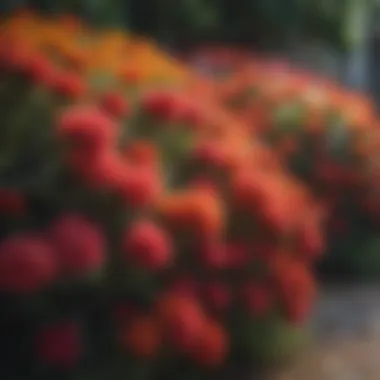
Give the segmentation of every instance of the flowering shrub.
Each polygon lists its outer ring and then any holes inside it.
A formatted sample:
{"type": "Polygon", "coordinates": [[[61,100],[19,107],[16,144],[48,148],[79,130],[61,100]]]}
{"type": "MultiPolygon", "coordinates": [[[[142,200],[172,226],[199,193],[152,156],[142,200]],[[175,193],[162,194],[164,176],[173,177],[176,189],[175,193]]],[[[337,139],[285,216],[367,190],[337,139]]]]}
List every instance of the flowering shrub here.
{"type": "Polygon", "coordinates": [[[0,220],[3,226],[0,244],[0,300],[4,314],[1,344],[7,352],[2,368],[24,376],[51,379],[61,376],[71,376],[181,379],[190,374],[219,378],[222,370],[244,363],[262,364],[285,358],[298,346],[303,324],[313,304],[316,290],[312,268],[324,248],[320,228],[321,211],[307,190],[287,174],[273,152],[256,141],[250,141],[244,128],[232,117],[212,102],[200,80],[161,57],[150,45],[130,39],[117,32],[97,34],[70,19],[48,20],[22,15],[11,20],[1,35],[1,47],[12,46],[11,54],[1,55],[2,110],[9,113],[0,133],[12,142],[1,150],[4,165],[0,171],[0,220]]]}
{"type": "Polygon", "coordinates": [[[378,151],[378,123],[375,109],[370,100],[363,95],[345,90],[332,81],[297,70],[286,63],[262,58],[251,58],[227,49],[215,51],[211,49],[195,55],[195,60],[207,62],[211,71],[217,72],[221,67],[224,73],[224,77],[218,77],[215,93],[224,105],[228,107],[241,122],[246,124],[254,138],[258,136],[274,149],[281,161],[312,190],[325,207],[328,216],[325,229],[328,236],[330,254],[326,255],[326,270],[366,277],[380,272],[372,242],[378,232],[379,221],[377,161],[378,151]]]}

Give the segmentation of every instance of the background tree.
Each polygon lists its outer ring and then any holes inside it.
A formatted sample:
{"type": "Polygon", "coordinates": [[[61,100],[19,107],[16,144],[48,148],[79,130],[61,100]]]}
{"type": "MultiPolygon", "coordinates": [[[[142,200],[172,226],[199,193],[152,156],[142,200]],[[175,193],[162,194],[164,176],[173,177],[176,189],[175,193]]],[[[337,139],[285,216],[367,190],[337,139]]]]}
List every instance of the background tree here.
{"type": "MultiPolygon", "coordinates": [[[[123,25],[144,34],[152,35],[167,44],[192,44],[201,41],[245,43],[262,48],[280,48],[296,37],[300,36],[321,40],[340,49],[345,49],[354,44],[360,31],[355,22],[356,16],[361,8],[373,3],[373,1],[357,0],[247,0],[185,0],[60,0],[53,1],[38,0],[26,1],[29,5],[48,11],[68,11],[80,14],[98,25],[123,25]]],[[[19,6],[19,1],[14,5],[19,6]]]]}

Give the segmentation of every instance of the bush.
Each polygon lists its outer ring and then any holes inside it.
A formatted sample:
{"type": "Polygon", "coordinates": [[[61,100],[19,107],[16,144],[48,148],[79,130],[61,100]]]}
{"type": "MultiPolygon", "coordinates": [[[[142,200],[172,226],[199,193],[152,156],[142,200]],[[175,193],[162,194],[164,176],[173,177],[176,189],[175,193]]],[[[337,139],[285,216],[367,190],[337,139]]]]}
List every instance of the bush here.
{"type": "Polygon", "coordinates": [[[218,77],[216,93],[222,103],[247,125],[254,139],[260,136],[263,141],[274,149],[283,163],[312,190],[325,207],[328,216],[325,228],[328,240],[329,253],[322,267],[323,271],[359,277],[366,279],[379,276],[380,268],[374,256],[375,251],[372,247],[378,233],[378,194],[376,158],[378,153],[378,124],[376,110],[370,99],[359,93],[355,93],[340,87],[337,83],[297,69],[283,62],[258,57],[254,58],[240,52],[213,48],[202,51],[195,55],[195,60],[207,62],[212,71],[221,73],[218,77]]]}
{"type": "Polygon", "coordinates": [[[7,378],[27,376],[37,378],[114,378],[179,379],[192,375],[210,379],[236,364],[265,364],[286,358],[298,347],[305,320],[313,303],[316,291],[312,268],[324,246],[320,231],[320,209],[306,189],[288,175],[271,151],[256,141],[250,141],[243,127],[211,100],[208,84],[163,56],[154,46],[116,31],[97,33],[71,18],[47,19],[22,13],[10,20],[1,33],[1,109],[4,116],[1,130],[0,209],[1,234],[0,249],[0,299],[3,313],[1,366],[7,378]]]}

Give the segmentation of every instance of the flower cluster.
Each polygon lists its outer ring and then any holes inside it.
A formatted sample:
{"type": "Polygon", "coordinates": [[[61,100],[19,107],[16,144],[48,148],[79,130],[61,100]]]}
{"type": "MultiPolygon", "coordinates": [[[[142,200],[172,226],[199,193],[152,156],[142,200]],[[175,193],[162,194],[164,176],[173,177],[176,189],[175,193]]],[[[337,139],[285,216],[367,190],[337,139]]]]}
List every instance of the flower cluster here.
{"type": "Polygon", "coordinates": [[[238,117],[250,130],[255,139],[259,137],[271,146],[283,163],[311,189],[325,208],[327,214],[326,227],[331,255],[326,255],[328,269],[337,272],[364,275],[372,273],[376,260],[371,252],[361,259],[357,252],[376,238],[379,230],[378,175],[378,122],[376,110],[370,99],[363,95],[343,88],[332,80],[305,72],[286,63],[262,57],[251,57],[240,52],[227,49],[208,48],[195,54],[193,61],[201,61],[213,68],[213,72],[223,71],[224,77],[217,77],[214,90],[220,101],[238,117]]]}
{"type": "Polygon", "coordinates": [[[12,19],[1,35],[1,48],[11,42],[15,50],[0,57],[6,100],[12,98],[12,107],[30,107],[28,117],[19,120],[15,111],[1,133],[11,136],[17,125],[18,137],[7,156],[9,164],[0,175],[4,179],[0,193],[0,221],[7,226],[0,240],[0,292],[4,299],[3,309],[27,319],[28,331],[22,338],[26,345],[25,365],[20,366],[20,357],[11,358],[12,364],[38,376],[55,377],[57,373],[113,373],[130,378],[147,371],[146,378],[178,379],[192,371],[213,376],[235,363],[266,360],[276,356],[299,332],[313,304],[316,288],[312,270],[324,247],[320,228],[323,212],[306,189],[286,172],[276,154],[258,141],[252,141],[246,128],[213,100],[207,83],[178,67],[145,41],[134,41],[117,32],[95,35],[78,22],[64,18],[52,21],[23,14],[12,19]]]}

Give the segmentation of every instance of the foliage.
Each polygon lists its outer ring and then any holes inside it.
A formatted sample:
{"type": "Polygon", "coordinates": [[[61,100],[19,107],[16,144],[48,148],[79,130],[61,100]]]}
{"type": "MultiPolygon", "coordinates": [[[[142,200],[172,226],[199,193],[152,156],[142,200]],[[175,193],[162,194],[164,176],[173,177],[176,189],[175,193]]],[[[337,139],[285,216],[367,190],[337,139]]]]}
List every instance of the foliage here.
{"type": "Polygon", "coordinates": [[[289,0],[242,0],[238,3],[231,0],[126,0],[101,0],[85,1],[71,0],[48,2],[40,0],[34,0],[31,4],[45,10],[75,12],[99,25],[123,24],[140,33],[151,35],[164,43],[174,43],[178,45],[209,41],[246,43],[263,48],[280,48],[294,38],[320,39],[332,46],[345,49],[355,42],[357,34],[361,29],[354,20],[366,4],[360,0],[321,1],[289,0]]]}

